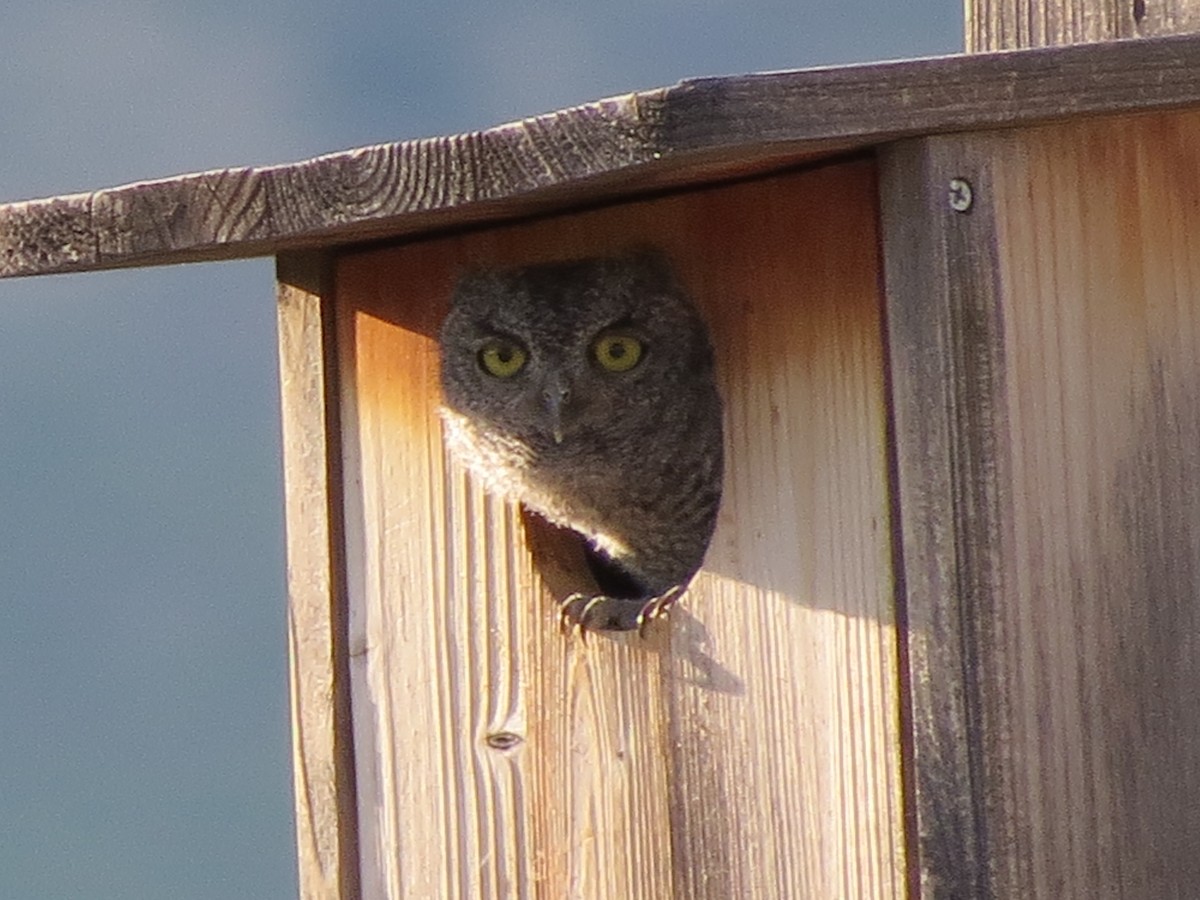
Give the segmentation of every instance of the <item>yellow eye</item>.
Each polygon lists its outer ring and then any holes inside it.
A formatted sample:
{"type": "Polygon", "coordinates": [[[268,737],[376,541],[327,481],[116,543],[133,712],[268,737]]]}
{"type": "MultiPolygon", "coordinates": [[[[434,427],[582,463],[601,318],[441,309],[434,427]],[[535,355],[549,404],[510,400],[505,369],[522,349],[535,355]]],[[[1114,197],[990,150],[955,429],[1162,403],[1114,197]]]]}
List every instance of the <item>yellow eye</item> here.
{"type": "Polygon", "coordinates": [[[504,379],[512,377],[519,373],[524,367],[527,360],[527,354],[525,350],[514,342],[505,340],[496,340],[485,346],[479,353],[479,361],[486,372],[498,378],[504,379]]]}
{"type": "Polygon", "coordinates": [[[598,338],[593,345],[592,350],[596,361],[605,369],[612,372],[626,372],[638,364],[643,352],[643,344],[636,338],[628,335],[616,334],[607,334],[598,338]]]}

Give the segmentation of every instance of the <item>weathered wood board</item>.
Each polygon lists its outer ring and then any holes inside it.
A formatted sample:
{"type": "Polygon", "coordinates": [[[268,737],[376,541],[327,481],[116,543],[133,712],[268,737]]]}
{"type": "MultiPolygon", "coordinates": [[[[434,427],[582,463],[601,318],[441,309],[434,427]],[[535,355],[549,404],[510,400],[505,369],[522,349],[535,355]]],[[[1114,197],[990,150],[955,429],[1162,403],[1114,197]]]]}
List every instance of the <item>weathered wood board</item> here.
{"type": "Polygon", "coordinates": [[[971,53],[1139,38],[1146,39],[1162,35],[1182,35],[1200,30],[1200,4],[1193,0],[968,0],[964,3],[966,48],[971,53]]]}
{"type": "Polygon", "coordinates": [[[292,164],[222,169],[53,198],[0,205],[0,277],[245,257],[301,251],[524,217],[774,170],[835,155],[869,151],[884,142],[907,136],[1020,126],[1080,116],[1170,109],[1200,104],[1200,37],[1177,37],[687,80],[671,87],[632,93],[476,132],[361,147],[292,164]]]}
{"type": "Polygon", "coordinates": [[[500,229],[345,255],[336,268],[352,690],[363,894],[372,897],[901,897],[905,892],[899,696],[888,500],[884,371],[873,164],[857,162],[500,229]],[[569,577],[570,558],[544,526],[488,496],[445,455],[438,415],[436,335],[455,277],[467,265],[515,264],[600,253],[646,243],[665,249],[711,323],[727,410],[726,497],[709,559],[683,604],[647,638],[596,636],[586,644],[557,632],[555,606],[542,578],[569,577]]]}
{"type": "Polygon", "coordinates": [[[331,255],[317,252],[282,258],[277,265],[282,437],[286,507],[288,610],[288,639],[297,851],[302,897],[306,900],[355,900],[359,897],[357,837],[347,639],[340,427],[338,413],[331,255]]]}
{"type": "Polygon", "coordinates": [[[883,169],[883,220],[896,242],[886,244],[900,514],[910,633],[908,648],[914,706],[917,855],[927,897],[1193,897],[1200,878],[1200,401],[1200,114],[1187,113],[924,140],[888,152],[883,169]],[[946,202],[951,178],[966,178],[974,187],[971,210],[957,213],[946,202]]]}

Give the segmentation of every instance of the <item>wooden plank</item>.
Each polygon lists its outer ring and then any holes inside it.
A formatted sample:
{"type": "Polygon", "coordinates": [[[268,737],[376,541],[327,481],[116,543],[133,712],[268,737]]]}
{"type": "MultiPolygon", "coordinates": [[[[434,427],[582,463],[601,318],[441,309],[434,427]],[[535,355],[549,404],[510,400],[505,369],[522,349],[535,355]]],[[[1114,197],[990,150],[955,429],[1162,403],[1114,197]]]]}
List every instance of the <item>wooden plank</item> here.
{"type": "MultiPolygon", "coordinates": [[[[942,234],[946,246],[927,261],[944,266],[945,280],[908,277],[890,259],[914,251],[901,243],[889,256],[889,323],[910,653],[916,767],[917,810],[931,809],[947,784],[954,812],[967,784],[981,879],[971,897],[1190,897],[1200,876],[1200,659],[1193,636],[1200,632],[1200,398],[1200,179],[1200,115],[1190,113],[1137,118],[1120,123],[1082,122],[1011,133],[929,139],[888,158],[888,192],[912,182],[926,198],[922,223],[907,227],[942,234]],[[961,667],[938,656],[934,674],[949,681],[931,692],[920,685],[920,642],[938,640],[947,621],[961,634],[961,667]],[[944,207],[949,180],[965,174],[974,185],[974,203],[965,215],[944,207]],[[923,724],[941,716],[956,736],[965,724],[967,757],[949,752],[923,724]],[[939,421],[929,442],[916,422],[921,390],[932,400],[924,412],[939,421]],[[912,289],[935,289],[944,299],[925,303],[912,289]],[[948,361],[948,373],[929,363],[930,353],[948,361]]],[[[955,860],[926,851],[930,824],[921,828],[924,896],[957,898],[955,860]]]]}
{"type": "Polygon", "coordinates": [[[986,159],[972,153],[971,138],[948,137],[899,143],[881,154],[881,207],[895,447],[895,507],[899,538],[908,725],[912,738],[908,777],[916,841],[911,851],[920,896],[930,898],[985,897],[987,856],[986,813],[979,808],[980,706],[974,654],[981,639],[978,610],[991,602],[991,573],[974,548],[990,546],[996,524],[993,473],[972,463],[993,458],[988,445],[1001,414],[991,389],[999,363],[991,249],[994,230],[986,194],[961,213],[950,206],[951,178],[983,188],[986,159]]]}
{"type": "Polygon", "coordinates": [[[859,162],[523,225],[348,255],[338,274],[351,629],[353,694],[364,893],[369,896],[663,898],[794,897],[903,897],[905,882],[898,673],[892,585],[874,167],[859,162]],[[579,565],[545,525],[483,494],[470,476],[446,458],[438,416],[436,335],[455,277],[467,265],[515,264],[611,252],[641,243],[658,244],[669,256],[712,325],[728,424],[726,492],[716,536],[704,569],[683,603],[643,642],[633,635],[594,637],[587,643],[558,634],[554,596],[544,584],[568,585],[579,565]]]}
{"type": "Polygon", "coordinates": [[[85,193],[32,201],[13,203],[0,206],[0,277],[97,268],[100,257],[95,224],[92,214],[93,194],[85,193]]]}
{"type": "Polygon", "coordinates": [[[352,731],[349,716],[349,674],[343,556],[341,483],[332,327],[333,304],[331,262],[323,253],[285,255],[278,263],[278,316],[288,562],[288,632],[297,838],[301,897],[313,900],[354,900],[359,897],[352,731]]]}
{"type": "Polygon", "coordinates": [[[982,52],[1052,46],[1079,43],[1194,33],[1200,30],[1200,3],[1195,0],[965,0],[966,45],[968,52],[982,52]]]}
{"type": "Polygon", "coordinates": [[[240,257],[372,240],[541,214],[704,182],[726,180],[865,148],[903,136],[1022,125],[1088,114],[1146,111],[1200,104],[1200,39],[1174,38],[686,81],[674,87],[626,95],[470,134],[366,147],[287,166],[229,169],[119,187],[86,194],[0,206],[0,277],[240,257]]]}

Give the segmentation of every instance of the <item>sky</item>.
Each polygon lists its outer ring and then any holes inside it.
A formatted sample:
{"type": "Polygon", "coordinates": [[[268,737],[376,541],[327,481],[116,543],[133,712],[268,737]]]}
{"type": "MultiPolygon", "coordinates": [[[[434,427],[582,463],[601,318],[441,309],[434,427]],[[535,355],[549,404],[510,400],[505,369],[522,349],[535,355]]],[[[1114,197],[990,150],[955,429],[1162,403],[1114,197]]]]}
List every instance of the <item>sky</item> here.
{"type": "MultiPolygon", "coordinates": [[[[70,898],[283,898],[296,896],[284,623],[284,541],[272,261],[260,260],[0,281],[0,897],[27,900],[70,898]]],[[[948,0],[613,0],[609,2],[346,2],[211,0],[48,0],[6,7],[0,38],[0,202],[67,193],[217,167],[286,162],[353,146],[464,131],[683,78],[951,53],[961,49],[961,3],[948,0]]]]}

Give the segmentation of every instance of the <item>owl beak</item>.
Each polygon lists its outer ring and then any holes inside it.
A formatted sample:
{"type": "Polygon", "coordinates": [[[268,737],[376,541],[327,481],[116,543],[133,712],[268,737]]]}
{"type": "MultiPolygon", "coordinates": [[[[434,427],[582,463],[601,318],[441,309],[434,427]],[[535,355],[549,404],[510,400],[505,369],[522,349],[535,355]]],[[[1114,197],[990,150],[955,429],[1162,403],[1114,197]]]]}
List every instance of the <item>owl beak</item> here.
{"type": "Polygon", "coordinates": [[[570,397],[570,389],[555,378],[552,383],[546,386],[542,393],[551,433],[556,444],[561,444],[564,438],[563,409],[570,397]]]}

